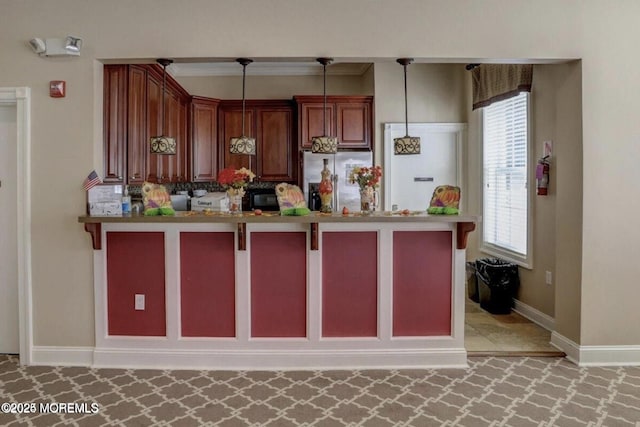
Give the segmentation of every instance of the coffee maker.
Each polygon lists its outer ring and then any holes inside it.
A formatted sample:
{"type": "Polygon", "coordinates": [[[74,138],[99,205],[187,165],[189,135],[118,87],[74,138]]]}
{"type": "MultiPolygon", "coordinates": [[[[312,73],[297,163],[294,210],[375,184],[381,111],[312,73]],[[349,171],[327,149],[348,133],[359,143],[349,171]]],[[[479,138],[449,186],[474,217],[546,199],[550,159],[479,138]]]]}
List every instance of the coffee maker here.
{"type": "Polygon", "coordinates": [[[308,184],[308,208],[313,211],[320,211],[321,202],[319,190],[319,183],[316,182],[308,184]]]}

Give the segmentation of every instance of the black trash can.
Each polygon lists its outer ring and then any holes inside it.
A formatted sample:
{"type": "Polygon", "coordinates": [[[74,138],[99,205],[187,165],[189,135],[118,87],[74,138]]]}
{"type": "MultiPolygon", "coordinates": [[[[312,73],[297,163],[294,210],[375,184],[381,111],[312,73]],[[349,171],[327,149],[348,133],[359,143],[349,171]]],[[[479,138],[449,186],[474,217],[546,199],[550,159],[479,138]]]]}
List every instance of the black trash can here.
{"type": "Polygon", "coordinates": [[[466,282],[467,286],[468,298],[477,303],[479,302],[479,298],[477,281],[476,274],[476,265],[475,261],[470,261],[466,263],[466,282]]]}
{"type": "Polygon", "coordinates": [[[509,314],[513,305],[513,299],[519,285],[519,281],[518,268],[516,264],[496,258],[485,258],[476,260],[476,267],[477,283],[481,309],[482,308],[493,314],[509,314]]]}

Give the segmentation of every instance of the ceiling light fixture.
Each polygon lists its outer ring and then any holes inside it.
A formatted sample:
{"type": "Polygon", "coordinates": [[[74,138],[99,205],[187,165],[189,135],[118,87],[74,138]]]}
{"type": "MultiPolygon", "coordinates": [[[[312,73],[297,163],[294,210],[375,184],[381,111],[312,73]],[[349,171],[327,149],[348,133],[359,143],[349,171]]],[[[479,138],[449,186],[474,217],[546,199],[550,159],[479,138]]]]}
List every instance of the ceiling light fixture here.
{"type": "Polygon", "coordinates": [[[242,89],[242,135],[239,137],[234,137],[230,139],[230,143],[229,150],[231,154],[241,154],[249,156],[249,170],[251,170],[251,156],[256,154],[256,142],[255,138],[247,137],[245,133],[245,102],[246,104],[245,93],[246,66],[254,61],[247,58],[239,58],[235,60],[243,66],[242,89]]]}
{"type": "Polygon", "coordinates": [[[317,58],[317,62],[323,65],[323,136],[316,136],[312,138],[311,149],[312,153],[331,154],[336,154],[338,146],[338,141],[337,137],[327,136],[326,118],[327,110],[326,105],[327,101],[326,88],[326,66],[330,64],[333,60],[333,58],[317,58]]]}
{"type": "Polygon", "coordinates": [[[407,91],[407,66],[413,62],[413,58],[400,58],[396,61],[404,67],[404,87],[405,109],[405,137],[394,138],[394,154],[420,154],[420,137],[413,137],[409,136],[408,127],[408,114],[407,91]]]}
{"type": "Polygon", "coordinates": [[[152,136],[150,139],[150,153],[164,155],[175,155],[177,150],[177,144],[175,138],[164,135],[165,129],[165,102],[166,80],[166,67],[171,64],[174,60],[161,58],[156,60],[163,68],[162,104],[161,136],[152,136]]]}

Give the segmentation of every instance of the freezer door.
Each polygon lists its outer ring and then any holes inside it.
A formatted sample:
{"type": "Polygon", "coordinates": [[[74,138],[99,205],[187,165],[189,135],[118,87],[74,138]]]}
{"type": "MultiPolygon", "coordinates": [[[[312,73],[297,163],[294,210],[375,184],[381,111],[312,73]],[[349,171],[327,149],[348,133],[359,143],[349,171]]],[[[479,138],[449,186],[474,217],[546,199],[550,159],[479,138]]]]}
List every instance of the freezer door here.
{"type": "Polygon", "coordinates": [[[335,169],[337,172],[337,206],[336,211],[340,212],[343,207],[347,207],[351,212],[360,211],[360,202],[359,189],[358,185],[349,183],[348,177],[354,167],[359,166],[371,167],[373,159],[371,152],[340,152],[336,154],[336,165],[335,169]]]}

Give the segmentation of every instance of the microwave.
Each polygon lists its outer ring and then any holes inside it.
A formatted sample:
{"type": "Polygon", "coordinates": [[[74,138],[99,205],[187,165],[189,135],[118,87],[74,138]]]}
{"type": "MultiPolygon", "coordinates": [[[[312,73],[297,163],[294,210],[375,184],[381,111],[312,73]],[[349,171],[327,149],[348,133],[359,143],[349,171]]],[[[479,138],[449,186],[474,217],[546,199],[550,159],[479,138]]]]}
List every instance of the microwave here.
{"type": "Polygon", "coordinates": [[[275,188],[264,188],[260,189],[252,189],[248,190],[249,200],[249,209],[251,210],[260,209],[264,211],[279,211],[279,206],[275,192],[275,188]]]}

